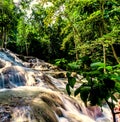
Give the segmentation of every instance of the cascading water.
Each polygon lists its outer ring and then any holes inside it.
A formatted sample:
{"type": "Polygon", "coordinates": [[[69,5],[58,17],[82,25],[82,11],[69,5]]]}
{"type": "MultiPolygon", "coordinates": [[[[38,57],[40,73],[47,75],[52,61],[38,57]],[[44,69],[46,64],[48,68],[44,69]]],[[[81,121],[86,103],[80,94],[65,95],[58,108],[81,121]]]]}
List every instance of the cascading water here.
{"type": "Polygon", "coordinates": [[[0,74],[0,88],[5,88],[4,77],[4,76],[1,72],[0,74]]]}
{"type": "Polygon", "coordinates": [[[33,111],[32,110],[30,106],[23,106],[21,107],[16,107],[12,110],[13,112],[13,118],[10,120],[13,122],[36,122],[33,111]]]}
{"type": "Polygon", "coordinates": [[[0,54],[0,87],[1,91],[0,92],[0,122],[89,122],[112,122],[112,117],[110,112],[105,106],[102,113],[101,110],[98,106],[94,106],[94,108],[86,108],[83,103],[79,98],[79,100],[73,97],[69,97],[66,93],[65,87],[66,87],[67,80],[53,78],[49,72],[49,71],[54,72],[58,69],[54,66],[50,64],[43,61],[38,60],[38,59],[34,60],[34,64],[32,68],[31,65],[28,61],[28,63],[23,62],[14,54],[9,51],[5,52],[6,51],[1,51],[0,54]],[[5,90],[1,90],[5,88],[7,89],[5,90]],[[27,64],[26,66],[23,64],[27,64]],[[106,115],[108,114],[109,116],[106,115]]]}

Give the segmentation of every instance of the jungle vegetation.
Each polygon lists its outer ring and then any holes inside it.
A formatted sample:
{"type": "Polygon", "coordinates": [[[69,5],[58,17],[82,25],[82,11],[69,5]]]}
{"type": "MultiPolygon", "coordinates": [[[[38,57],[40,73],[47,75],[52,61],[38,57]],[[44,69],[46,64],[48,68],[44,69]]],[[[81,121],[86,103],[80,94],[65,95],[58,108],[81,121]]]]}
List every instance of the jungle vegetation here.
{"type": "MultiPolygon", "coordinates": [[[[80,93],[82,98],[84,102],[91,101],[91,104],[96,104],[101,105],[103,99],[107,102],[112,112],[114,121],[115,121],[114,110],[113,112],[114,106],[112,101],[112,103],[107,100],[112,97],[112,100],[117,101],[114,95],[115,91],[116,92],[120,93],[120,69],[120,52],[119,54],[120,46],[120,0],[42,0],[36,4],[32,4],[34,0],[21,0],[18,2],[11,0],[0,0],[0,48],[7,48],[14,52],[22,55],[31,56],[31,55],[52,63],[54,63],[60,67],[65,70],[71,71],[75,71],[78,73],[83,75],[89,82],[79,87],[75,92],[75,96],[80,93]],[[96,92],[98,97],[93,101],[93,97],[91,93],[94,93],[95,90],[100,92],[96,92]],[[104,89],[107,97],[101,92],[105,87],[107,90],[104,89]]],[[[68,75],[68,83],[66,87],[67,90],[70,95],[70,87],[74,87],[75,81],[73,77],[72,79],[69,72],[68,75]]]]}

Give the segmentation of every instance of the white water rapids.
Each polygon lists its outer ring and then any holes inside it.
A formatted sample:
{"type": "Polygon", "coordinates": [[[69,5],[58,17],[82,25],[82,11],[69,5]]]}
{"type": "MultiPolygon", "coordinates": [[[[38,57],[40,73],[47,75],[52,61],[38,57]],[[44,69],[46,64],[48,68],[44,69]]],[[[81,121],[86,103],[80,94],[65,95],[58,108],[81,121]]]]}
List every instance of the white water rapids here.
{"type": "Polygon", "coordinates": [[[56,74],[58,72],[63,72],[64,75],[64,71],[57,69],[57,67],[43,61],[37,59],[32,59],[32,68],[31,66],[31,62],[24,62],[21,60],[14,54],[8,50],[7,51],[1,50],[0,53],[0,122],[112,122],[112,117],[109,109],[105,105],[103,108],[103,112],[100,110],[102,109],[97,106],[86,108],[83,103],[78,96],[77,98],[76,98],[68,96],[65,89],[67,81],[65,78],[54,78],[51,74],[51,72],[56,74]]]}

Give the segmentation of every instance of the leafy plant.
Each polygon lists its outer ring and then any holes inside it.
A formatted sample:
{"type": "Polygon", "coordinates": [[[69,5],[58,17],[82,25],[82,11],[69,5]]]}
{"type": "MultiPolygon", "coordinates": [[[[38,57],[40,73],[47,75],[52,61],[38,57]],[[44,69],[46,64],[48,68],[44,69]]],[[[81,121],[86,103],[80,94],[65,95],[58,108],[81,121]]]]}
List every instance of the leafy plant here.
{"type": "Polygon", "coordinates": [[[68,67],[67,67],[69,71],[78,71],[79,73],[81,66],[82,63],[81,60],[76,60],[78,61],[68,63],[68,67]]]}
{"type": "MultiPolygon", "coordinates": [[[[113,117],[113,121],[116,122],[115,115],[117,114],[114,110],[115,104],[113,103],[117,102],[117,97],[116,99],[115,93],[120,93],[120,75],[119,65],[113,66],[105,66],[105,64],[101,62],[95,62],[97,63],[92,63],[90,66],[91,70],[88,72],[84,72],[83,75],[86,79],[88,81],[84,83],[74,91],[74,96],[80,94],[81,99],[82,99],[86,106],[87,106],[88,101],[91,105],[98,105],[102,107],[103,100],[104,102],[105,100],[111,110],[113,117]],[[104,72],[104,67],[106,70],[105,74],[104,72]]],[[[66,85],[66,89],[69,95],[71,94],[70,88],[71,89],[72,87],[73,89],[76,82],[75,78],[72,77],[70,73],[67,73],[68,80],[68,84],[66,85]]]]}
{"type": "Polygon", "coordinates": [[[60,58],[62,59],[56,59],[55,61],[55,65],[56,65],[61,68],[64,69],[66,69],[67,64],[67,60],[64,58],[60,58]]]}

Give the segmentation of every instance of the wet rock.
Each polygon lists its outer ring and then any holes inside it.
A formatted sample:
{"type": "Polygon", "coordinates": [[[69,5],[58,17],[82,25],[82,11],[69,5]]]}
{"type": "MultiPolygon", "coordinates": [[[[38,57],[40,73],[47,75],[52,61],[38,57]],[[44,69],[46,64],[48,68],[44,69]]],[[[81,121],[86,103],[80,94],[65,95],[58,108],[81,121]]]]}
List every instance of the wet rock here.
{"type": "Polygon", "coordinates": [[[5,67],[6,63],[4,61],[0,60],[0,68],[1,68],[5,67]]]}
{"type": "Polygon", "coordinates": [[[60,117],[63,117],[63,114],[60,108],[59,107],[55,109],[56,114],[60,117]]]}
{"type": "Polygon", "coordinates": [[[51,72],[50,74],[55,78],[66,78],[66,72],[64,71],[59,71],[57,72],[51,72]]]}
{"type": "Polygon", "coordinates": [[[52,110],[45,102],[38,99],[34,99],[32,103],[31,103],[33,111],[35,114],[34,114],[36,119],[39,121],[43,121],[44,120],[46,122],[58,122],[58,121],[53,111],[52,110]]]}

